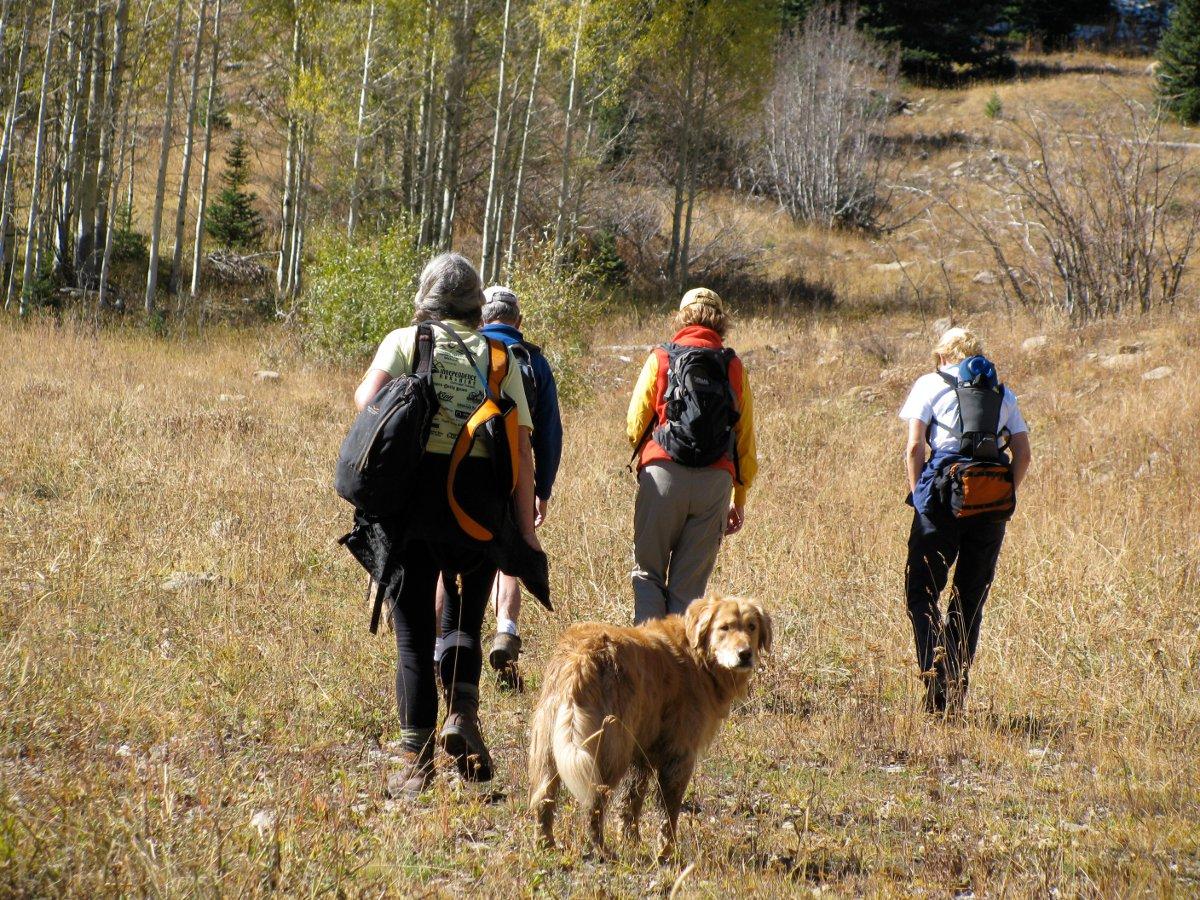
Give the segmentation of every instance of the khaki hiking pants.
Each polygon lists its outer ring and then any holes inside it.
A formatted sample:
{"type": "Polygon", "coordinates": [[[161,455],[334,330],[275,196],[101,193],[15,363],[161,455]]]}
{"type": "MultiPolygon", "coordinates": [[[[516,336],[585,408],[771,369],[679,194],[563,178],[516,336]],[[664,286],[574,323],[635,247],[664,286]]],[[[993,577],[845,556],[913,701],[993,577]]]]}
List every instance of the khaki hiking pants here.
{"type": "Polygon", "coordinates": [[[732,478],[726,470],[715,468],[690,468],[668,460],[652,462],[640,471],[634,517],[634,567],[631,574],[634,597],[634,624],[672,614],[682,614],[692,601],[704,595],[717,558],[731,500],[732,478]]]}

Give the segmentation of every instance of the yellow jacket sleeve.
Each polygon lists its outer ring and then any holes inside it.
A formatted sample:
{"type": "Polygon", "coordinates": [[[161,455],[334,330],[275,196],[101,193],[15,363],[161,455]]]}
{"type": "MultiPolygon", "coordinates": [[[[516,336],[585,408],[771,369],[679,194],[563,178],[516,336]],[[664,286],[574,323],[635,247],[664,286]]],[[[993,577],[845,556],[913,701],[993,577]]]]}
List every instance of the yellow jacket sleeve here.
{"type": "Polygon", "coordinates": [[[636,449],[640,443],[655,414],[655,399],[658,374],[658,354],[651,352],[642,369],[631,396],[627,414],[627,437],[632,448],[636,449]]]}
{"type": "Polygon", "coordinates": [[[742,372],[741,415],[735,427],[736,442],[738,457],[738,466],[741,478],[734,491],[734,503],[739,506],[744,505],[747,493],[757,475],[758,467],[756,443],[753,416],[753,399],[748,375],[743,365],[742,372]]]}

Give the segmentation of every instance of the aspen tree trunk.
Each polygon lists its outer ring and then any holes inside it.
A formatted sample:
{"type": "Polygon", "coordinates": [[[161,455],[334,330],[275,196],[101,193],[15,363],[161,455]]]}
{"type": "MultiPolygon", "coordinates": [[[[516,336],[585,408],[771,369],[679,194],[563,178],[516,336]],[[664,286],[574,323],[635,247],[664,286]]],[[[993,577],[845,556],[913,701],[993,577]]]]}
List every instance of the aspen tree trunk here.
{"type": "Polygon", "coordinates": [[[698,184],[697,139],[703,137],[706,123],[709,93],[709,71],[706,69],[701,90],[700,106],[696,120],[695,134],[689,141],[691,149],[688,170],[688,186],[682,244],[680,258],[680,271],[679,288],[685,288],[689,277],[690,251],[694,207],[698,184]]]}
{"type": "Polygon", "coordinates": [[[4,65],[6,61],[6,46],[4,42],[6,36],[12,4],[12,0],[4,0],[0,8],[0,72],[4,71],[4,65]]]}
{"type": "MultiPolygon", "coordinates": [[[[112,186],[112,162],[113,148],[116,138],[116,121],[119,104],[121,82],[124,74],[124,62],[129,6],[129,0],[118,0],[113,23],[113,52],[100,125],[99,156],[97,171],[97,200],[91,244],[95,247],[106,248],[110,216],[110,198],[114,193],[112,186]]],[[[94,261],[97,254],[93,251],[88,257],[94,261]]]]}
{"type": "Polygon", "coordinates": [[[182,37],[182,19],[184,8],[184,0],[178,0],[177,4],[166,89],[164,118],[163,122],[149,252],[149,259],[144,307],[147,314],[154,313],[162,226],[163,208],[165,196],[166,175],[170,152],[176,73],[178,67],[182,37]]]}
{"type": "Polygon", "coordinates": [[[568,91],[568,100],[564,128],[564,141],[561,171],[561,179],[556,216],[554,246],[556,253],[561,251],[566,241],[566,227],[567,205],[569,197],[574,118],[576,102],[579,53],[582,35],[587,0],[579,0],[579,10],[572,54],[568,91]]]}
{"type": "Polygon", "coordinates": [[[510,18],[511,0],[505,0],[504,7],[495,114],[492,141],[488,184],[482,228],[481,241],[480,274],[485,281],[490,280],[494,261],[492,249],[492,217],[496,202],[497,173],[501,123],[506,87],[506,60],[510,18]]]}
{"type": "Polygon", "coordinates": [[[485,279],[495,281],[499,279],[503,257],[504,239],[505,207],[512,178],[512,155],[513,123],[520,94],[520,78],[513,83],[514,98],[508,104],[501,145],[500,158],[503,171],[499,177],[496,193],[496,205],[491,243],[491,260],[490,273],[485,279]]]}
{"type": "Polygon", "coordinates": [[[199,80],[202,61],[203,37],[206,23],[208,0],[200,0],[195,41],[192,57],[189,97],[186,109],[187,119],[175,221],[173,253],[170,279],[168,289],[171,294],[177,294],[183,277],[182,256],[190,180],[190,175],[194,146],[195,119],[199,89],[199,80]]]}
{"type": "Polygon", "coordinates": [[[35,4],[30,3],[26,11],[18,53],[13,88],[12,101],[6,113],[2,138],[0,138],[0,170],[3,180],[0,190],[0,280],[4,286],[4,309],[8,310],[12,297],[11,286],[12,282],[8,267],[11,248],[16,242],[15,228],[12,218],[14,158],[12,154],[15,124],[19,109],[29,45],[29,40],[35,4]]]}
{"type": "Polygon", "coordinates": [[[426,6],[425,62],[420,114],[421,130],[419,163],[420,171],[418,244],[424,247],[433,242],[433,208],[434,204],[436,155],[433,141],[434,127],[434,93],[437,60],[434,40],[435,18],[435,0],[429,0],[426,6]]]}
{"type": "MultiPolygon", "coordinates": [[[[97,304],[98,309],[107,306],[107,289],[116,229],[115,225],[118,206],[117,197],[120,181],[125,169],[127,157],[130,174],[130,198],[132,194],[133,141],[136,132],[137,114],[133,115],[133,128],[130,127],[131,109],[135,104],[127,102],[122,114],[121,143],[119,151],[117,175],[111,179],[109,192],[111,201],[106,204],[107,219],[103,224],[104,236],[105,240],[100,270],[97,304]]],[[[124,301],[118,297],[116,308],[124,310],[124,301]]]]}
{"type": "Polygon", "coordinates": [[[442,155],[443,189],[438,244],[441,249],[447,250],[452,246],[460,167],[459,155],[461,147],[467,66],[470,52],[473,27],[470,0],[464,0],[461,17],[456,26],[454,38],[455,53],[449,71],[447,82],[445,119],[443,131],[444,136],[442,155]]]}
{"type": "Polygon", "coordinates": [[[541,46],[539,38],[535,55],[535,61],[525,113],[521,144],[516,169],[516,176],[513,194],[513,206],[511,214],[511,223],[506,262],[506,269],[511,272],[512,263],[519,226],[519,217],[528,140],[540,68],[541,46]]]}
{"type": "Polygon", "coordinates": [[[353,239],[359,212],[359,180],[364,138],[364,131],[372,55],[372,44],[376,14],[376,0],[371,0],[368,19],[368,25],[363,58],[354,148],[352,162],[352,178],[350,204],[347,226],[348,239],[353,239]]]}
{"type": "Polygon", "coordinates": [[[58,5],[58,0],[51,0],[37,118],[36,132],[24,261],[19,306],[19,312],[22,316],[27,313],[36,275],[35,264],[37,253],[37,243],[39,196],[45,149],[45,136],[50,74],[52,68],[58,5]]]}
{"type": "Polygon", "coordinates": [[[82,157],[82,173],[79,184],[77,218],[75,232],[74,255],[77,287],[90,288],[94,283],[97,264],[95,229],[99,187],[98,172],[101,138],[107,93],[106,84],[105,43],[106,0],[96,0],[91,66],[91,81],[82,157]]]}
{"type": "MultiPolygon", "coordinates": [[[[297,157],[298,123],[290,107],[288,113],[288,128],[281,216],[280,250],[277,271],[277,292],[283,294],[287,292],[292,266],[290,253],[293,236],[292,232],[294,217],[294,185],[297,179],[297,157]]],[[[301,14],[297,4],[293,31],[291,69],[289,76],[289,94],[295,89],[300,63],[302,36],[301,14]]],[[[289,108],[292,99],[289,95],[289,108]]]]}
{"type": "Polygon", "coordinates": [[[214,17],[213,40],[210,58],[209,79],[207,93],[204,145],[201,162],[200,189],[196,219],[190,291],[190,297],[195,298],[199,291],[203,253],[204,229],[208,195],[208,188],[212,142],[212,119],[216,96],[219,57],[221,37],[221,25],[223,0],[217,0],[214,17]]]}
{"type": "Polygon", "coordinates": [[[72,7],[66,29],[69,50],[68,69],[74,68],[75,76],[67,83],[67,94],[64,106],[65,128],[61,119],[57,124],[63,131],[65,150],[59,153],[61,180],[58,211],[55,216],[55,274],[65,282],[73,281],[73,222],[77,199],[76,191],[80,178],[80,157],[85,134],[86,107],[91,79],[91,55],[89,51],[93,32],[92,10],[86,11],[77,34],[75,28],[75,11],[72,7]]]}
{"type": "Polygon", "coordinates": [[[684,101],[677,123],[677,149],[672,212],[672,229],[666,268],[666,274],[673,286],[679,287],[679,258],[681,245],[683,213],[686,201],[687,172],[691,141],[690,125],[694,99],[694,88],[697,52],[696,39],[693,30],[695,13],[693,4],[689,4],[688,23],[684,38],[687,42],[687,64],[684,101]]]}

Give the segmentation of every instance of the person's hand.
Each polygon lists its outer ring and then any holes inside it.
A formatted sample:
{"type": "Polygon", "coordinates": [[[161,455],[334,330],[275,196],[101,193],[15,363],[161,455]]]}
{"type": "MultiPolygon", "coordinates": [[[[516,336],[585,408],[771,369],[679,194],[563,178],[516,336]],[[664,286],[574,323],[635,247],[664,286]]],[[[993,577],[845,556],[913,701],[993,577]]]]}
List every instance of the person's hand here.
{"type": "Polygon", "coordinates": [[[548,506],[549,500],[539,497],[535,497],[535,515],[534,524],[535,528],[540,527],[545,522],[548,512],[548,506]]]}
{"type": "Polygon", "coordinates": [[[743,527],[745,519],[744,506],[733,504],[730,508],[727,517],[726,527],[724,533],[726,537],[735,534],[743,527]]]}

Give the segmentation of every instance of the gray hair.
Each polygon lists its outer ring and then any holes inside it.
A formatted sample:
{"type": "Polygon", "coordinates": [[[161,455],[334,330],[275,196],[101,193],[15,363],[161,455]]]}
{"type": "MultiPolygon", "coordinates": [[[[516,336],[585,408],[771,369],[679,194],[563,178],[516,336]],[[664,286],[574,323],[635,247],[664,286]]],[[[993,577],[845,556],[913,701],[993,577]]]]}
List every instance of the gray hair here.
{"type": "Polygon", "coordinates": [[[494,285],[487,288],[484,292],[485,301],[482,311],[482,321],[486,323],[501,322],[515,325],[520,321],[521,315],[518,297],[509,287],[494,285]]]}
{"type": "Polygon", "coordinates": [[[424,268],[421,274],[415,301],[414,324],[430,320],[457,319],[465,322],[475,329],[480,325],[480,315],[484,299],[480,276],[469,260],[457,253],[443,253],[431,260],[424,268]]]}

